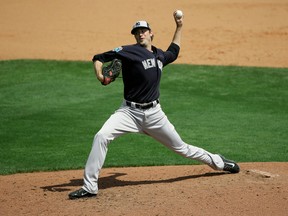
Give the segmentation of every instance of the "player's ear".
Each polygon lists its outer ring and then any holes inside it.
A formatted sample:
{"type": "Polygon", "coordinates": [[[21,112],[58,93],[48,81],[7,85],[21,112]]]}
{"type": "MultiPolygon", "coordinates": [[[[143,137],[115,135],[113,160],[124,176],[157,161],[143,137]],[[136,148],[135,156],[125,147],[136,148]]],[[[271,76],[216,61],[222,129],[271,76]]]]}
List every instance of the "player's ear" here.
{"type": "Polygon", "coordinates": [[[151,42],[153,40],[154,36],[154,35],[152,31],[150,31],[151,42]]]}

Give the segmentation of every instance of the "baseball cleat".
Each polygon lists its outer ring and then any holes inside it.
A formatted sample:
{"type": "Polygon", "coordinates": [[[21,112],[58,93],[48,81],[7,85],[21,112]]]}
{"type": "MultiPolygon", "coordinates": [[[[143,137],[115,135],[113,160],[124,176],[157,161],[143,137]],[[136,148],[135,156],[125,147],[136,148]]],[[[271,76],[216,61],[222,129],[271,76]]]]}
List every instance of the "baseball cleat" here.
{"type": "Polygon", "coordinates": [[[223,171],[227,171],[231,173],[238,173],[240,172],[240,168],[237,163],[231,160],[226,159],[226,158],[221,155],[219,155],[223,161],[224,162],[224,166],[223,171]]]}
{"type": "Polygon", "coordinates": [[[80,189],[70,193],[69,195],[69,199],[74,199],[83,198],[96,197],[97,194],[92,194],[88,192],[82,188],[80,189]]]}

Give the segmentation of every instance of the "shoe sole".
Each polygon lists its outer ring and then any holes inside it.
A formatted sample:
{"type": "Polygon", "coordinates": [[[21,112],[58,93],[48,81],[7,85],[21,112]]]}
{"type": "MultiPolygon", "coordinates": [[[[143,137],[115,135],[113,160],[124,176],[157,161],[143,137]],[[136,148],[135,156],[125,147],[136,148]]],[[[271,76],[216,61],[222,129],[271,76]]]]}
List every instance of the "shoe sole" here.
{"type": "Polygon", "coordinates": [[[88,194],[90,195],[80,196],[82,197],[77,197],[69,196],[70,201],[71,200],[82,199],[88,198],[92,198],[98,196],[95,194],[88,194]]]}

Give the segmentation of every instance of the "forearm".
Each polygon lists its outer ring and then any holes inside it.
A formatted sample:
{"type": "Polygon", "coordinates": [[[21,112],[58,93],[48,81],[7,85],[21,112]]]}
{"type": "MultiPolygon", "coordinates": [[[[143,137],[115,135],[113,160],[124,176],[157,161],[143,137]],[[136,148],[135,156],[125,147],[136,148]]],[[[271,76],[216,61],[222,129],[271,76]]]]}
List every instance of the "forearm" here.
{"type": "Polygon", "coordinates": [[[174,43],[178,45],[180,48],[181,42],[181,35],[182,33],[181,28],[183,27],[177,27],[174,34],[172,41],[172,43],[174,43]]]}
{"type": "Polygon", "coordinates": [[[116,52],[110,51],[95,55],[92,60],[93,62],[95,74],[98,80],[102,83],[104,81],[104,77],[102,73],[102,69],[103,63],[108,62],[116,58],[115,53],[116,52]]]}
{"type": "Polygon", "coordinates": [[[103,74],[102,73],[102,69],[103,63],[101,61],[97,60],[93,62],[95,74],[97,78],[100,82],[103,82],[104,78],[103,74]]]}

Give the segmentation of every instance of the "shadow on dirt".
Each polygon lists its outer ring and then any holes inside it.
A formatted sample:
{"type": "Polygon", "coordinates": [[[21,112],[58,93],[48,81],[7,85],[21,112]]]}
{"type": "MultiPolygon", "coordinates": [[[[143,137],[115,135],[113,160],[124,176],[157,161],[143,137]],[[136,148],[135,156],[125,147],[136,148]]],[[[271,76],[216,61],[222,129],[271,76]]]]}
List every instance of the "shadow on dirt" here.
{"type": "MultiPolygon", "coordinates": [[[[132,181],[122,180],[116,179],[121,176],[127,175],[127,173],[111,173],[112,175],[105,177],[100,177],[99,180],[99,189],[105,189],[113,187],[120,187],[129,186],[142,185],[155,184],[166,183],[170,183],[177,182],[189,179],[218,176],[223,175],[228,173],[226,172],[212,172],[208,173],[196,175],[183,176],[175,178],[156,180],[150,180],[132,181]]],[[[44,190],[45,191],[60,192],[64,191],[68,191],[71,189],[68,187],[73,187],[77,186],[81,187],[83,184],[83,179],[71,179],[69,183],[57,184],[58,185],[44,186],[40,188],[44,190]]]]}

